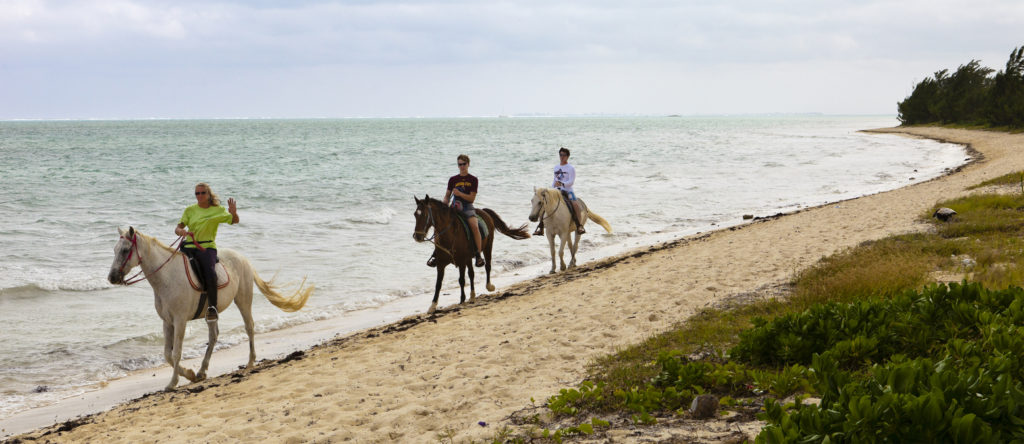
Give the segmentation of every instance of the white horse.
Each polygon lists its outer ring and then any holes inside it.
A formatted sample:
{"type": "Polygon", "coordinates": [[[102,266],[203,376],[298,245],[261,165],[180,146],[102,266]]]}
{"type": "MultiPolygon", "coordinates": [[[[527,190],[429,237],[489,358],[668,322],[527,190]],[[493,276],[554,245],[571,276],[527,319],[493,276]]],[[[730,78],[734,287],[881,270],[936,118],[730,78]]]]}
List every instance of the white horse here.
{"type": "MultiPolygon", "coordinates": [[[[157,313],[163,321],[163,330],[165,339],[164,356],[172,368],[172,379],[165,389],[172,390],[177,386],[179,374],[194,382],[205,379],[208,366],[219,331],[216,323],[209,323],[209,342],[198,374],[179,366],[186,324],[189,320],[201,318],[196,315],[206,310],[196,311],[200,301],[200,291],[194,289],[186,276],[186,263],[182,253],[163,244],[155,238],[144,235],[133,228],[126,231],[118,228],[120,238],[114,248],[115,256],[107,279],[113,284],[129,285],[137,281],[125,282],[125,273],[139,265],[142,272],[153,288],[157,313]]],[[[249,341],[249,358],[246,368],[252,368],[255,361],[254,326],[251,309],[254,283],[273,305],[287,312],[297,311],[303,307],[313,291],[312,285],[304,290],[302,284],[289,298],[279,294],[271,282],[265,282],[255,273],[247,259],[237,252],[229,249],[218,249],[218,260],[228,273],[229,283],[218,291],[217,310],[221,312],[229,307],[233,300],[241,313],[249,341]]]]}
{"type": "MultiPolygon", "coordinates": [[[[576,265],[576,255],[581,234],[576,233],[576,225],[560,190],[551,188],[535,188],[533,197],[531,201],[531,211],[529,215],[529,220],[535,222],[542,218],[550,249],[552,266],[549,273],[555,273],[555,247],[554,238],[556,234],[560,239],[560,246],[558,254],[562,272],[567,268],[563,255],[566,244],[570,243],[571,260],[568,267],[573,269],[576,265]],[[575,232],[575,240],[569,238],[575,232]]],[[[612,228],[605,219],[589,210],[582,199],[577,199],[579,206],[579,219],[581,224],[585,225],[588,219],[600,224],[607,232],[612,233],[612,228]]]]}

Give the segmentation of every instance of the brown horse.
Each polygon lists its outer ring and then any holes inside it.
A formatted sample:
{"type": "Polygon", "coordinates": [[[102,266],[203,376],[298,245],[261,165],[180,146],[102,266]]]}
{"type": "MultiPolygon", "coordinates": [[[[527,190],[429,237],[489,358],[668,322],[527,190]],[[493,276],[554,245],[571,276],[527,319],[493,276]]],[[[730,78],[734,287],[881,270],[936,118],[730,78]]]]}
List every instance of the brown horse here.
{"type": "MultiPolygon", "coordinates": [[[[476,250],[474,240],[467,233],[468,229],[458,213],[440,201],[426,196],[421,200],[414,196],[416,207],[415,215],[416,223],[413,237],[417,242],[432,241],[435,246],[434,255],[436,259],[437,278],[433,300],[427,313],[433,313],[436,309],[445,268],[449,264],[455,264],[459,269],[459,281],[461,293],[460,304],[465,302],[465,276],[467,267],[471,286],[470,301],[475,300],[474,270],[472,265],[476,250]],[[435,232],[431,238],[426,238],[426,232],[432,227],[435,232]]],[[[482,238],[483,246],[482,250],[486,261],[485,268],[487,280],[486,287],[488,291],[494,291],[495,287],[490,283],[491,259],[495,228],[503,234],[517,240],[528,238],[527,224],[512,230],[492,209],[478,208],[475,216],[485,224],[488,232],[486,237],[482,238]]]]}

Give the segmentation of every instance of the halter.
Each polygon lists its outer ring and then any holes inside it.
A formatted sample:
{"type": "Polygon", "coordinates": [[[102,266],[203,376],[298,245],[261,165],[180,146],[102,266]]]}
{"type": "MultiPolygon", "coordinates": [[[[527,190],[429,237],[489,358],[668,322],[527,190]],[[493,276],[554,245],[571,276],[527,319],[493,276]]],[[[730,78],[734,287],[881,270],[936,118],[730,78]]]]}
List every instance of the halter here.
{"type": "MultiPolygon", "coordinates": [[[[123,276],[125,273],[125,268],[134,254],[138,254],[140,268],[139,272],[125,279],[124,280],[124,285],[128,286],[147,279],[147,277],[142,269],[142,255],[138,252],[137,232],[133,232],[131,239],[122,235],[121,238],[131,242],[131,248],[129,249],[129,253],[123,261],[119,269],[119,270],[123,276]],[[141,273],[143,277],[138,277],[141,273]]],[[[172,254],[159,266],[151,273],[154,274],[164,267],[175,255],[172,251],[172,254]]],[[[171,248],[175,244],[184,239],[184,235],[171,243],[171,248]]]]}

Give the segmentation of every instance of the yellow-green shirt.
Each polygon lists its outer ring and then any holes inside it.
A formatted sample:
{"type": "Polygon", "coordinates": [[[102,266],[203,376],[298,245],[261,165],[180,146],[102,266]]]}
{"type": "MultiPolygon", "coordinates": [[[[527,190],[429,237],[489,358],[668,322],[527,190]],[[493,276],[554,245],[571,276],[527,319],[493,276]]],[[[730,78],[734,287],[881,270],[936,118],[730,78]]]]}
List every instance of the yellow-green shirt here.
{"type": "MultiPolygon", "coordinates": [[[[224,223],[232,223],[233,217],[224,206],[210,206],[204,209],[197,204],[193,204],[185,209],[179,222],[188,227],[188,230],[194,233],[196,242],[211,241],[200,244],[205,248],[216,248],[215,240],[219,224],[224,223]]],[[[196,248],[191,244],[186,244],[185,248],[196,248]]],[[[184,242],[191,242],[192,238],[188,238],[184,242]]]]}

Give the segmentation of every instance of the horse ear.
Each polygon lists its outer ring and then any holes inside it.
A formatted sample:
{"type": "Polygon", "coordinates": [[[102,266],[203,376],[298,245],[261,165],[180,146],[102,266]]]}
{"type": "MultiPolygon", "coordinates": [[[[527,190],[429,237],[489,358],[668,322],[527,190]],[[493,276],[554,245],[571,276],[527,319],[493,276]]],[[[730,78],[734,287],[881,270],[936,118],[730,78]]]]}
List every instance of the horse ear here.
{"type": "Polygon", "coordinates": [[[133,227],[130,226],[128,234],[129,236],[133,236],[135,235],[135,231],[133,227]]]}
{"type": "Polygon", "coordinates": [[[420,202],[420,201],[414,194],[414,200],[418,205],[420,202]]]}
{"type": "Polygon", "coordinates": [[[121,227],[117,227],[117,228],[119,235],[124,236],[124,231],[121,227]]]}

